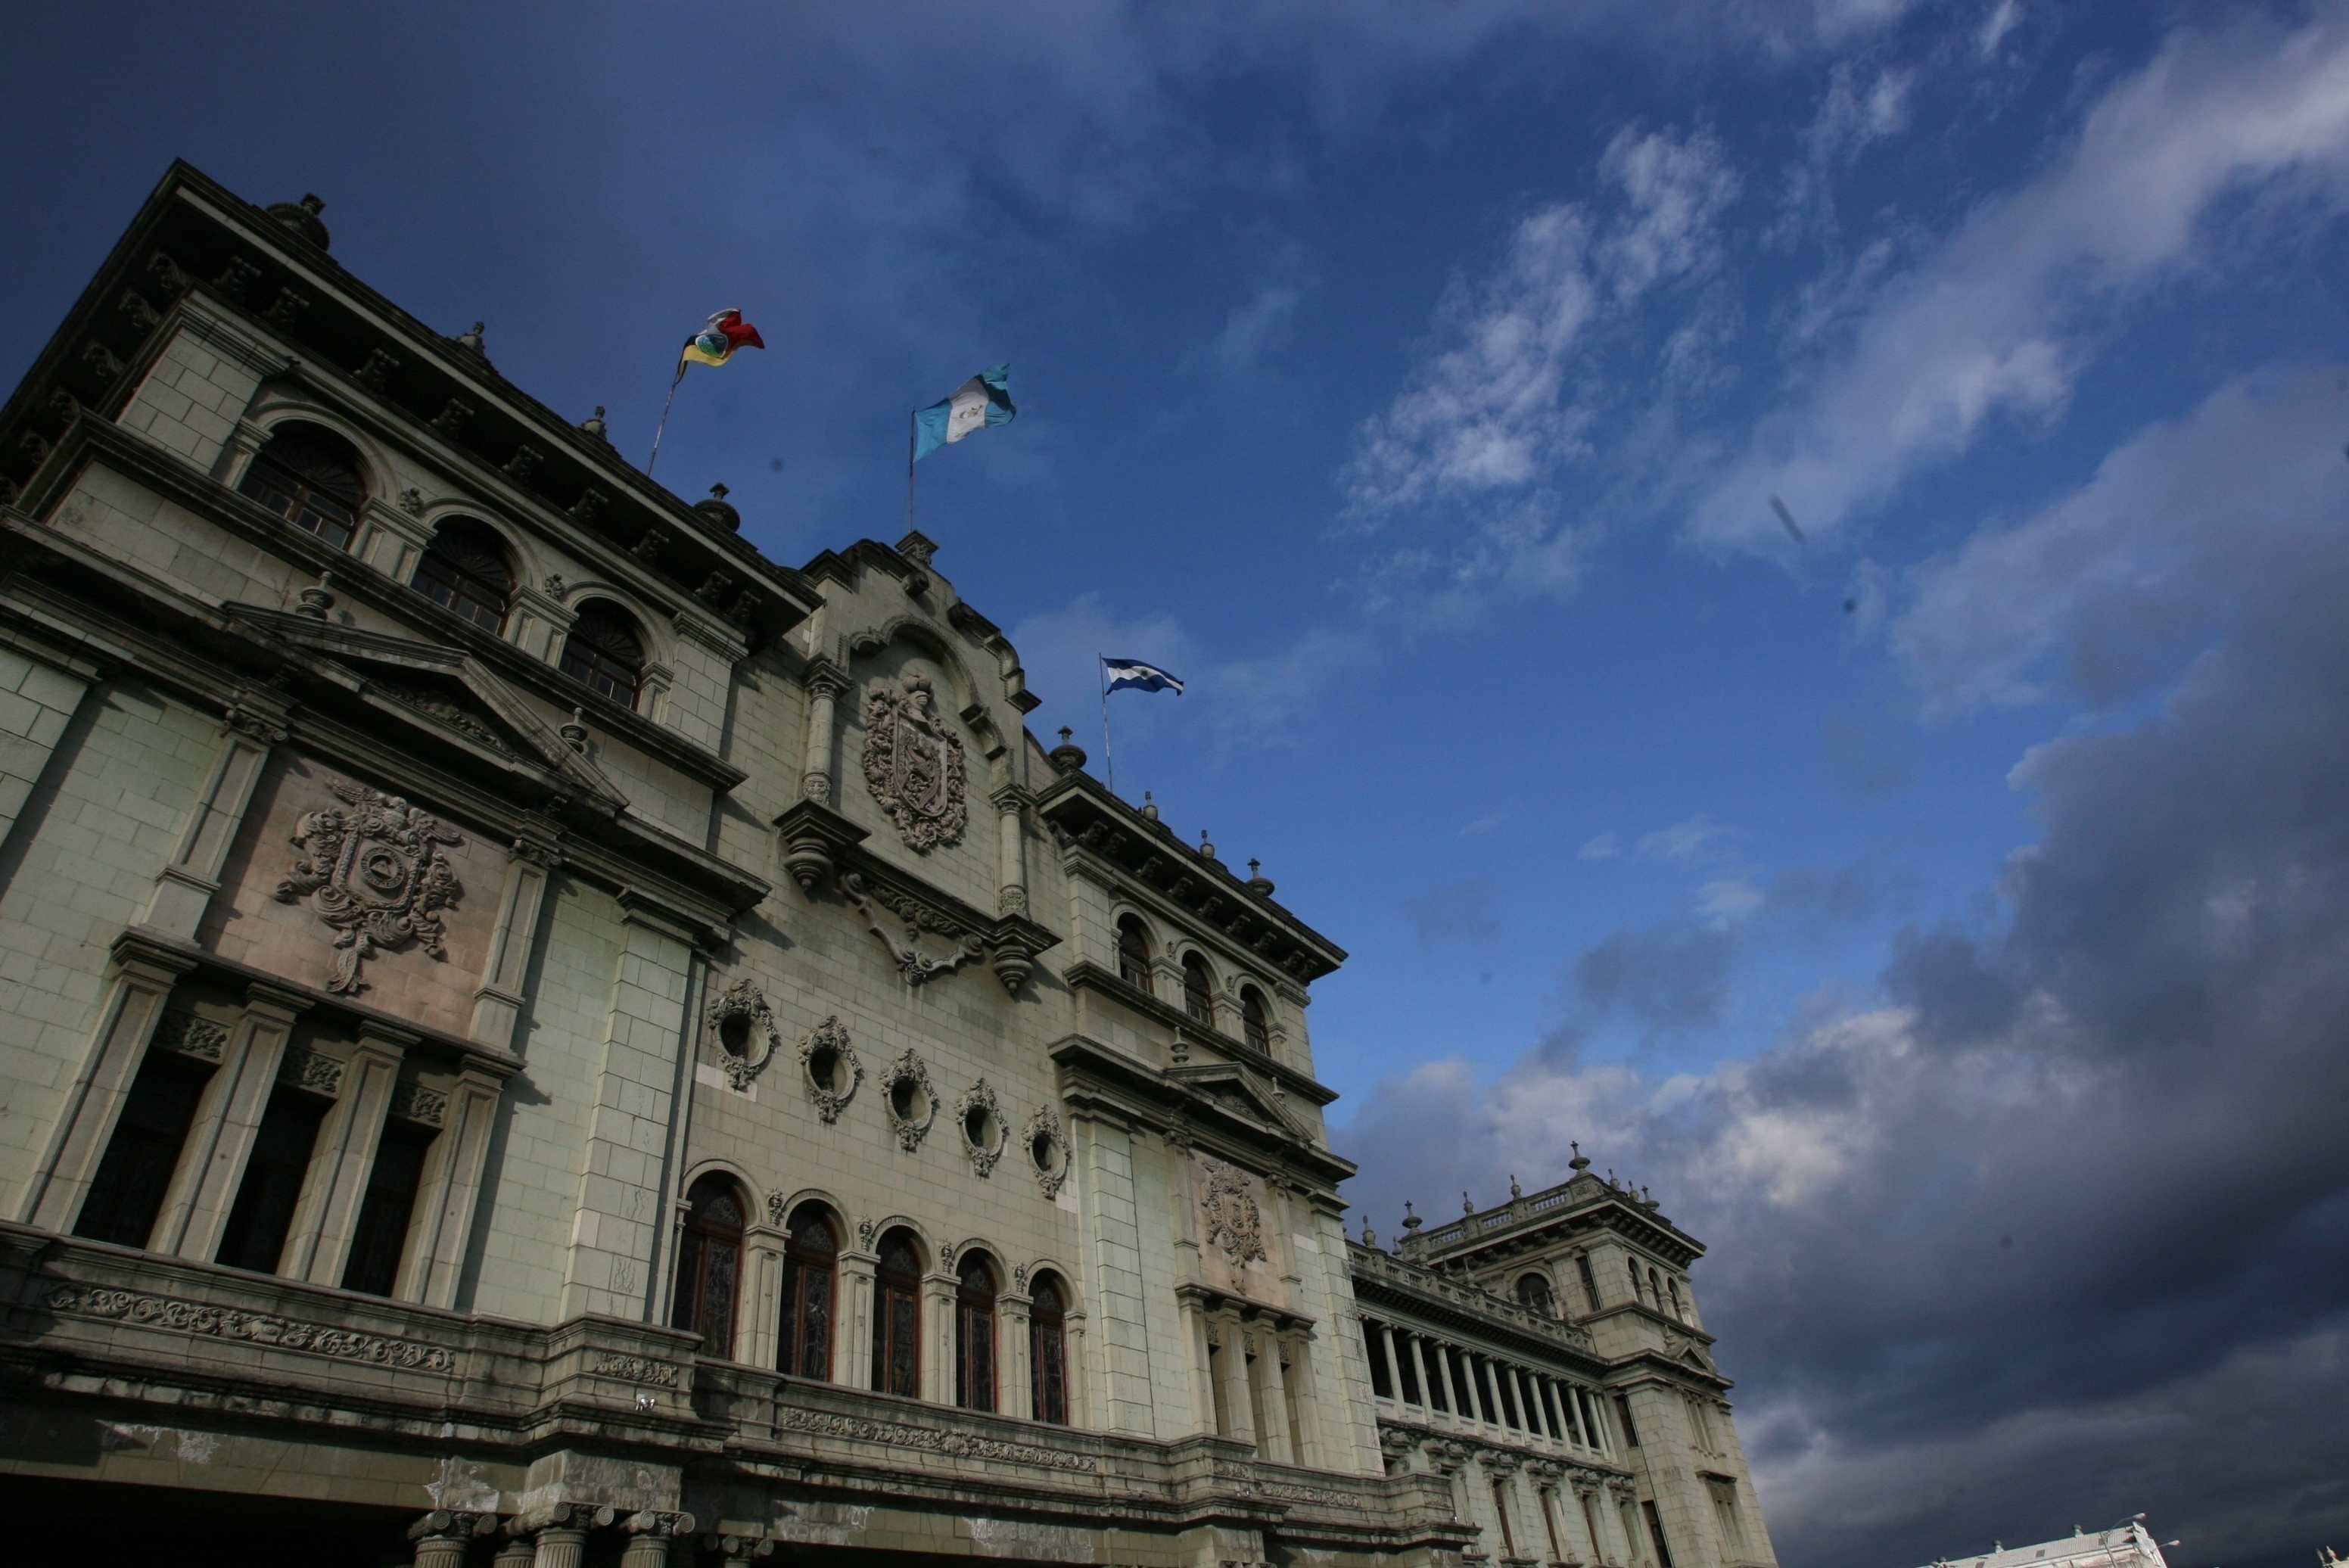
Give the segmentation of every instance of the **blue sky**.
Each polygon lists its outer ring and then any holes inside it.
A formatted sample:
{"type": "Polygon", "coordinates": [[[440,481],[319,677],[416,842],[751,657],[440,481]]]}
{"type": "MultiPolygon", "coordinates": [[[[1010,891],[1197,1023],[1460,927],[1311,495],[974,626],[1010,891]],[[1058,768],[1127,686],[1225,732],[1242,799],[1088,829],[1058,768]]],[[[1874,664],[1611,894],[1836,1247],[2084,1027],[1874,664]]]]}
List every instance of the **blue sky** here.
{"type": "Polygon", "coordinates": [[[405,9],[119,6],[18,17],[10,50],[0,361],[26,365],[167,160],[183,155],[256,201],[318,191],[345,263],[451,334],[480,319],[507,376],[644,449],[678,338],[711,309],[742,307],[771,346],[681,390],[659,471],[683,495],[726,482],[755,542],[781,561],[902,529],[905,411],[1007,358],[1019,420],[923,463],[918,521],[961,593],[1013,633],[1052,727],[1099,750],[1094,654],[1153,658],[1190,680],[1185,696],[1118,697],[1119,786],[1277,880],[1282,899],[1353,954],[1312,1008],[1317,1052],[1373,1221],[1560,1178],[1572,1138],[1714,1243],[1698,1279],[1785,1559],[1889,1568],[2150,1511],[2182,1568],[2279,1561],[2349,1533],[2341,1266],[2349,1260],[2344,797],[2349,409],[2343,208],[2349,196],[2349,19],[2337,5],[2119,6],[2014,0],[1441,5],[1264,5],[405,9]]]}

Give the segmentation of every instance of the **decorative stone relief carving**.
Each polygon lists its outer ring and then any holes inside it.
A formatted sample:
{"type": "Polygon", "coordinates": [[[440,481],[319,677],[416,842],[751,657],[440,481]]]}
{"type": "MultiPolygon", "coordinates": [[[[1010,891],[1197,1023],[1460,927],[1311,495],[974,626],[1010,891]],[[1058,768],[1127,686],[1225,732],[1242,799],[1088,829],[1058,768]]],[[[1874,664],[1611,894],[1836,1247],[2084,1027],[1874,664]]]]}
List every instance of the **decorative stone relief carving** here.
{"type": "Polygon", "coordinates": [[[153,1047],[216,1064],[222,1060],[230,1032],[223,1026],[186,1013],[167,1013],[158,1025],[151,1041],[153,1047]]]}
{"type": "Polygon", "coordinates": [[[718,1046],[719,1064],[730,1087],[739,1093],[746,1090],[781,1043],[772,1015],[761,989],[749,978],[739,980],[710,1001],[708,1007],[708,1026],[718,1046]],[[743,1050],[735,1049],[732,1025],[740,1024],[743,1050]]]}
{"type": "Polygon", "coordinates": [[[1067,1177],[1069,1167],[1068,1144],[1060,1119],[1049,1107],[1040,1107],[1030,1116],[1022,1131],[1040,1189],[1047,1199],[1056,1198],[1067,1177]]]}
{"type": "Polygon", "coordinates": [[[781,1228],[785,1222],[789,1195],[783,1189],[770,1189],[765,1195],[765,1203],[771,1226],[781,1228]]]}
{"type": "Polygon", "coordinates": [[[938,1251],[939,1267],[944,1271],[953,1271],[955,1264],[955,1261],[960,1250],[960,1245],[950,1241],[940,1244],[938,1251]]]}
{"type": "Polygon", "coordinates": [[[444,1125],[448,1099],[445,1094],[411,1080],[403,1080],[395,1086],[390,1105],[390,1114],[394,1117],[437,1128],[444,1125]]]}
{"type": "Polygon", "coordinates": [[[799,1046],[799,1058],[808,1092],[824,1123],[834,1123],[860,1083],[864,1073],[849,1035],[835,1014],[804,1035],[799,1046]],[[825,1053],[830,1053],[833,1062],[831,1082],[819,1080],[818,1070],[825,1053]]]}
{"type": "Polygon", "coordinates": [[[463,844],[464,840],[446,825],[402,799],[336,779],[327,787],[350,808],[311,812],[300,817],[293,841],[305,851],[275,890],[278,901],[292,903],[306,898],[321,923],[340,934],[332,944],[338,955],[327,989],[347,995],[365,989],[359,965],[380,949],[395,949],[413,941],[435,959],[446,961],[440,911],[453,907],[462,891],[441,846],[463,844]]]}
{"type": "Polygon", "coordinates": [[[343,1062],[313,1050],[295,1049],[286,1052],[281,1062],[278,1078],[280,1083],[331,1098],[338,1097],[345,1068],[343,1062]]]}
{"type": "Polygon", "coordinates": [[[513,759],[517,756],[503,736],[481,719],[441,694],[390,682],[370,681],[372,690],[440,721],[502,756],[513,759]]]}
{"type": "Polygon", "coordinates": [[[856,1230],[860,1248],[865,1252],[873,1251],[877,1229],[875,1222],[868,1218],[857,1221],[856,1230]]]}
{"type": "Polygon", "coordinates": [[[246,1340],[265,1346],[398,1367],[447,1373],[456,1369],[456,1355],[445,1347],[305,1323],[274,1315],[122,1290],[67,1285],[56,1289],[47,1299],[49,1310],[96,1318],[130,1322],[202,1336],[246,1340]]]}
{"type": "Polygon", "coordinates": [[[664,1387],[676,1387],[678,1381],[677,1367],[644,1357],[606,1351],[599,1356],[592,1369],[595,1375],[664,1387]]]}
{"type": "Polygon", "coordinates": [[[902,1150],[909,1153],[917,1150],[934,1122],[938,1100],[925,1062],[910,1047],[879,1078],[885,1109],[902,1150]]]}
{"type": "Polygon", "coordinates": [[[1012,1274],[1013,1290],[1016,1295],[1026,1295],[1029,1291],[1031,1274],[1030,1265],[1024,1264],[1013,1266],[1012,1274]]]}
{"type": "Polygon", "coordinates": [[[938,712],[929,679],[913,672],[899,680],[877,680],[866,692],[864,712],[865,736],[862,768],[874,799],[891,816],[907,846],[920,852],[957,842],[967,823],[965,744],[938,712]]]}
{"type": "Polygon", "coordinates": [[[1232,1168],[1201,1157],[1207,1172],[1200,1201],[1204,1236],[1237,1264],[1268,1259],[1263,1241],[1261,1213],[1242,1176],[1232,1168]]]}
{"type": "Polygon", "coordinates": [[[978,937],[965,932],[958,923],[895,889],[870,884],[860,873],[843,872],[838,880],[844,897],[860,911],[869,929],[889,953],[907,985],[916,985],[956,970],[986,955],[978,937]],[[901,944],[879,922],[873,906],[879,902],[906,923],[909,937],[926,929],[961,939],[952,957],[941,959],[921,952],[908,941],[901,944]]]}
{"type": "Polygon", "coordinates": [[[960,1431],[910,1427],[832,1413],[785,1407],[775,1411],[777,1428],[811,1434],[1081,1473],[1094,1473],[1099,1464],[1092,1457],[975,1436],[960,1431]]]}
{"type": "Polygon", "coordinates": [[[954,1107],[954,1116],[975,1174],[982,1178],[988,1177],[1006,1147],[1008,1136],[999,1101],[993,1088],[982,1077],[963,1092],[954,1107]]]}

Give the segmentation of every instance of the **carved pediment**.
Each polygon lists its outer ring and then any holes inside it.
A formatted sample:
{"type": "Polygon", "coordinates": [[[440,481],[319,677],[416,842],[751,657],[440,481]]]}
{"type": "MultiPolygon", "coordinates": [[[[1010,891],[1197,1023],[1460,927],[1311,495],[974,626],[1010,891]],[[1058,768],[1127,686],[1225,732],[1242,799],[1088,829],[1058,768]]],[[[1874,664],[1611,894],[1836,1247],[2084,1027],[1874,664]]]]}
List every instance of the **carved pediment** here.
{"type": "Polygon", "coordinates": [[[1292,1138],[1305,1138],[1304,1129],[1293,1119],[1277,1093],[1236,1063],[1219,1062],[1174,1067],[1166,1069],[1166,1077],[1210,1100],[1225,1112],[1292,1138]]]}
{"type": "Polygon", "coordinates": [[[528,702],[478,660],[460,649],[379,632],[336,625],[297,614],[233,605],[230,613],[265,627],[273,635],[319,653],[363,701],[395,718],[424,726],[499,760],[560,777],[571,792],[615,813],[628,805],[626,796],[528,702]]]}

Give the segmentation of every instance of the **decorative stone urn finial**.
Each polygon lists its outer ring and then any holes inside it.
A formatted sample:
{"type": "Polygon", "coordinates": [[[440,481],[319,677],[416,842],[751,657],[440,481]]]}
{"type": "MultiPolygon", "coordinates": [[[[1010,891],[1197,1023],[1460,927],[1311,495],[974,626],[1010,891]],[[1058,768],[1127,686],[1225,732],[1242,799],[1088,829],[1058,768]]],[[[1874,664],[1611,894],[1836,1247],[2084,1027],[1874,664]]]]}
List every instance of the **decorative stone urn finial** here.
{"type": "Polygon", "coordinates": [[[1087,760],[1087,754],[1072,743],[1072,730],[1065,727],[1059,731],[1061,744],[1048,754],[1047,760],[1058,774],[1066,775],[1074,773],[1082,769],[1087,760]]]}
{"type": "Polygon", "coordinates": [[[485,322],[476,320],[470,332],[459,335],[455,340],[458,346],[485,357],[485,322]]]}
{"type": "Polygon", "coordinates": [[[1154,803],[1151,790],[1144,790],[1144,802],[1141,813],[1145,820],[1154,822],[1160,820],[1160,813],[1154,803]]]}
{"type": "Polygon", "coordinates": [[[1591,1163],[1588,1158],[1581,1155],[1579,1151],[1578,1141],[1570,1141],[1570,1147],[1574,1151],[1574,1156],[1568,1162],[1570,1168],[1578,1174],[1588,1169],[1591,1163]]]}
{"type": "Polygon", "coordinates": [[[1412,1202],[1407,1200],[1405,1205],[1405,1217],[1402,1222],[1404,1230],[1408,1233],[1415,1233],[1425,1222],[1414,1213],[1412,1202]]]}
{"type": "Polygon", "coordinates": [[[1198,852],[1202,858],[1211,861],[1216,860],[1216,848],[1209,840],[1208,830],[1203,828],[1200,832],[1200,843],[1198,852]]]}
{"type": "Polygon", "coordinates": [[[1247,862],[1251,875],[1245,885],[1253,892],[1261,897],[1269,898],[1275,890],[1275,884],[1261,874],[1259,860],[1252,859],[1247,862]]]}
{"type": "Polygon", "coordinates": [[[580,428],[585,433],[598,439],[610,442],[605,418],[605,406],[597,405],[592,417],[581,424],[580,428]]]}
{"type": "Polygon", "coordinates": [[[324,200],[314,193],[306,193],[299,202],[276,202],[264,209],[267,215],[324,251],[329,247],[329,233],[318,216],[325,205],[324,200]]]}

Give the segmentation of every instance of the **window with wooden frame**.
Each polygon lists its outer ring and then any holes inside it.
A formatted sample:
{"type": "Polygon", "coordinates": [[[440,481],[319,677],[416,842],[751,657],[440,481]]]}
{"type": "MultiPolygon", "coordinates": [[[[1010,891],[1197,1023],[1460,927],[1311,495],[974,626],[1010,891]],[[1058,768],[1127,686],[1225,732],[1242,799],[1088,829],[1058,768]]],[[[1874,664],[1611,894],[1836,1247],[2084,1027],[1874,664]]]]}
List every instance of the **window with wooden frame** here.
{"type": "Polygon", "coordinates": [[[514,575],[502,542],[484,525],[460,519],[442,523],[410,582],[413,589],[473,624],[495,634],[503,626],[514,584],[514,575]]]}
{"type": "Polygon", "coordinates": [[[794,1210],[788,1226],[781,1314],[781,1353],[778,1368],[788,1375],[816,1380],[829,1380],[839,1233],[826,1207],[810,1202],[794,1210]]]}
{"type": "Polygon", "coordinates": [[[1191,1019],[1212,1027],[1214,1024],[1214,1009],[1209,976],[1204,961],[1197,954],[1187,954],[1183,962],[1185,1008],[1191,1019]]]}
{"type": "Polygon", "coordinates": [[[1030,1314],[1030,1361],[1033,1394],[1033,1419],[1065,1426],[1069,1420],[1067,1388],[1069,1372],[1065,1323],[1066,1305],[1061,1284],[1050,1273],[1039,1275],[1033,1283],[1030,1314]]]}
{"type": "Polygon", "coordinates": [[[1270,1051],[1268,1015],[1261,995],[1253,987],[1246,987],[1241,994],[1241,1007],[1244,1042],[1251,1048],[1268,1056],[1270,1051]]]}
{"type": "Polygon", "coordinates": [[[746,1205],[732,1180],[713,1173],[696,1181],[688,1193],[688,1211],[679,1246],[671,1326],[698,1333],[702,1337],[701,1355],[732,1359],[746,1205]]]}
{"type": "Polygon", "coordinates": [[[1150,949],[1139,918],[1129,914],[1119,920],[1117,946],[1120,977],[1125,983],[1147,994],[1153,992],[1150,949]]]}
{"type": "Polygon", "coordinates": [[[280,426],[251,463],[238,490],[338,550],[347,549],[356,532],[357,514],[366,497],[355,455],[341,438],[316,427],[295,424],[280,426]]]}
{"type": "Polygon", "coordinates": [[[983,1253],[967,1253],[957,1268],[956,1344],[957,1371],[956,1404],[963,1408],[992,1411],[996,1408],[997,1364],[996,1345],[997,1287],[992,1264],[983,1253]]]}
{"type": "Polygon", "coordinates": [[[562,672],[598,693],[633,709],[636,705],[645,661],[644,646],[632,620],[616,606],[597,600],[584,606],[567,636],[560,664],[562,672]]]}
{"type": "Polygon", "coordinates": [[[882,1238],[875,1280],[875,1304],[873,1329],[872,1386],[877,1392],[919,1397],[919,1297],[922,1266],[913,1236],[904,1230],[895,1230],[882,1238]]]}

